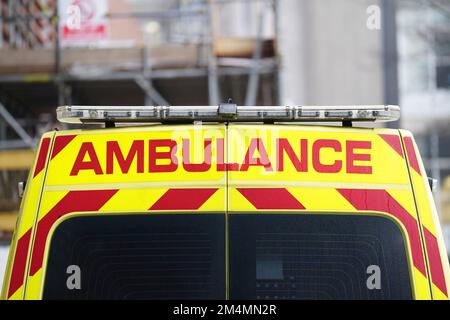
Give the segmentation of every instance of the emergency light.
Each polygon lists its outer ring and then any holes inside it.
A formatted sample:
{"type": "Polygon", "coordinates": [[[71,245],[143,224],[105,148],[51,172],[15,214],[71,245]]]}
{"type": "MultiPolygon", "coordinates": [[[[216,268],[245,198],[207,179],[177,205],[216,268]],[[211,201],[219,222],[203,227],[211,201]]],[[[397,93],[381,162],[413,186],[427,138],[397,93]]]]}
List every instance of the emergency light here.
{"type": "Polygon", "coordinates": [[[57,117],[60,122],[69,123],[104,123],[127,122],[191,122],[195,121],[218,122],[318,122],[326,121],[337,122],[383,122],[399,120],[400,114],[400,107],[392,105],[354,106],[238,106],[234,104],[228,103],[215,106],[62,106],[57,108],[57,117]]]}

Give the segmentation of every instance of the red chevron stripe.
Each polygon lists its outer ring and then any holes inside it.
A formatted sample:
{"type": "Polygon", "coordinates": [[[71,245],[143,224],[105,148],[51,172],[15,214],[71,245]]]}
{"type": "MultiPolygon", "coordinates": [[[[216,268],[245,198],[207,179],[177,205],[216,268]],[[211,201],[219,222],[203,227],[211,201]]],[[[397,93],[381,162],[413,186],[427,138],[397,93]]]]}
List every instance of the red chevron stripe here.
{"type": "Polygon", "coordinates": [[[411,137],[404,137],[403,139],[406,151],[408,158],[408,162],[411,167],[420,175],[421,175],[420,169],[413,142],[411,137]]]}
{"type": "Polygon", "coordinates": [[[10,298],[22,285],[24,281],[25,270],[30,240],[31,234],[31,228],[18,240],[12,267],[11,276],[8,291],[8,298],[10,298]]]}
{"type": "Polygon", "coordinates": [[[436,237],[430,232],[427,228],[423,227],[424,235],[430,267],[430,270],[432,281],[445,295],[447,295],[447,291],[445,277],[444,273],[440,254],[436,237]]]}
{"type": "Polygon", "coordinates": [[[397,218],[403,225],[407,231],[408,236],[411,247],[412,256],[414,265],[422,274],[426,276],[426,272],[419,230],[417,222],[386,190],[351,189],[337,189],[357,210],[363,210],[378,211],[388,213],[397,218]]]}
{"type": "Polygon", "coordinates": [[[50,138],[44,138],[42,141],[38,156],[36,163],[36,166],[34,172],[33,177],[35,177],[44,169],[47,157],[48,150],[50,145],[50,138]]]}
{"type": "Polygon", "coordinates": [[[66,135],[62,136],[57,136],[55,139],[55,140],[52,152],[51,159],[52,159],[64,149],[76,136],[77,135],[66,135]]]}
{"type": "Polygon", "coordinates": [[[35,274],[42,266],[43,260],[43,256],[46,242],[49,231],[57,219],[68,213],[75,212],[97,211],[119,190],[84,190],[80,191],[71,191],[54,206],[38,223],[34,240],[34,248],[32,254],[30,273],[31,276],[35,274]]]}
{"type": "Polygon", "coordinates": [[[285,188],[236,188],[256,209],[300,209],[302,210],[306,208],[285,188]]]}
{"type": "Polygon", "coordinates": [[[404,157],[402,148],[400,138],[398,135],[392,134],[379,134],[380,137],[395,151],[403,158],[404,157]]]}
{"type": "Polygon", "coordinates": [[[157,200],[148,210],[196,210],[200,208],[219,188],[187,188],[185,189],[170,189],[164,193],[162,197],[157,200]]]}

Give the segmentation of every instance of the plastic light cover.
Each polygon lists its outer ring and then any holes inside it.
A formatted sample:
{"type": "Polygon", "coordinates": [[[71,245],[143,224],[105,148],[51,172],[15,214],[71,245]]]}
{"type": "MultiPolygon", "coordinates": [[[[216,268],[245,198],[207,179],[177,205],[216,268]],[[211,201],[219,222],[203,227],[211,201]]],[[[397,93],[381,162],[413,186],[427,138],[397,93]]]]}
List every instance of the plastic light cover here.
{"type": "Polygon", "coordinates": [[[312,121],[317,122],[324,121],[363,121],[367,122],[380,121],[394,121],[400,118],[400,108],[396,106],[375,106],[236,106],[236,108],[228,108],[225,113],[221,113],[219,106],[64,106],[57,108],[57,117],[59,121],[67,123],[94,123],[117,122],[188,122],[199,121],[222,122],[237,122],[241,121],[250,122],[305,122],[312,121]]]}
{"type": "Polygon", "coordinates": [[[165,108],[163,117],[167,120],[186,119],[186,120],[190,119],[194,120],[211,119],[218,119],[218,107],[202,106],[171,106],[165,108]]]}
{"type": "Polygon", "coordinates": [[[101,106],[63,106],[57,108],[57,117],[60,122],[69,123],[87,123],[122,122],[152,122],[159,121],[160,117],[158,107],[150,107],[122,106],[118,107],[114,106],[109,106],[105,107],[101,106]]]}

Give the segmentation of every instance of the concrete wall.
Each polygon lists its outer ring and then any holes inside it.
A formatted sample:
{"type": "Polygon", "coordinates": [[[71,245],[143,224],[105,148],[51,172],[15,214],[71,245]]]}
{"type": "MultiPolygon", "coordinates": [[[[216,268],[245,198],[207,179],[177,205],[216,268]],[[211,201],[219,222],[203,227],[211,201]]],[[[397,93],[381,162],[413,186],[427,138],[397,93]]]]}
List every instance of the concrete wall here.
{"type": "Polygon", "coordinates": [[[282,62],[280,95],[282,104],[338,105],[365,104],[383,104],[383,67],[382,30],[369,30],[366,23],[368,18],[367,9],[370,5],[381,5],[379,0],[280,0],[278,10],[278,47],[282,62]]]}

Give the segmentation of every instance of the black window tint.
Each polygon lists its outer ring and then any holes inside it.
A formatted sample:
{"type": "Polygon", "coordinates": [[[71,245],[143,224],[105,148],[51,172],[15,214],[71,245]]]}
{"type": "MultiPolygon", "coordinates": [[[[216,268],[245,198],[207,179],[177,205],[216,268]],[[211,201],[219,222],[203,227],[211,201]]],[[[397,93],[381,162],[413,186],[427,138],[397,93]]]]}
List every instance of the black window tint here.
{"type": "Polygon", "coordinates": [[[225,299],[225,219],[223,214],[160,214],[110,216],[89,216],[72,218],[59,225],[52,236],[44,285],[43,299],[50,299],[225,299]],[[81,274],[81,289],[68,290],[66,283],[69,276],[66,272],[69,265],[79,266],[81,274]]]}
{"type": "MultiPolygon", "coordinates": [[[[402,232],[394,222],[386,218],[374,216],[358,216],[318,214],[278,214],[262,213],[258,214],[229,214],[230,264],[230,299],[412,299],[412,294],[406,250],[402,232]],[[368,278],[375,273],[380,275],[381,289],[369,289],[367,285],[368,278]],[[374,271],[368,267],[373,265],[378,266],[380,272],[374,271]]],[[[373,277],[369,281],[372,287],[377,284],[373,277]]]]}

